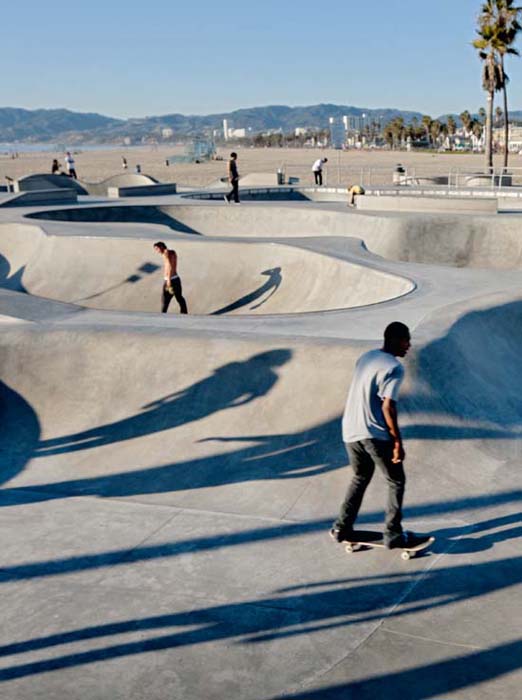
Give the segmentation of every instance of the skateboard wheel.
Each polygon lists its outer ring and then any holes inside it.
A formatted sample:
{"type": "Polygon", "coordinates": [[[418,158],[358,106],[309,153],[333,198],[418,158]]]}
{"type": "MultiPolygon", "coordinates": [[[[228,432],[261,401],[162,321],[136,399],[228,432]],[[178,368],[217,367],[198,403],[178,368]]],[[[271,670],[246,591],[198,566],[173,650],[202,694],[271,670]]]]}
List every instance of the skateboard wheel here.
{"type": "Polygon", "coordinates": [[[356,550],[355,549],[354,545],[350,544],[347,544],[345,547],[345,551],[348,553],[352,553],[356,550]]]}
{"type": "Polygon", "coordinates": [[[403,551],[401,554],[401,558],[406,561],[413,557],[411,553],[407,551],[403,551]]]}

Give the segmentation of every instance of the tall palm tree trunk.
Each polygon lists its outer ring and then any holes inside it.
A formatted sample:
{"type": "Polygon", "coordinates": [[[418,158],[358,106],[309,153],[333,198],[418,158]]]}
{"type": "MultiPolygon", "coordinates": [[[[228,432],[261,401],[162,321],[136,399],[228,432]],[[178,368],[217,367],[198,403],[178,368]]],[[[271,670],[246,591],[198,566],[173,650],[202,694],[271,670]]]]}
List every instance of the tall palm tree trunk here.
{"type": "Polygon", "coordinates": [[[488,90],[487,97],[486,122],[485,127],[486,136],[485,141],[485,149],[486,171],[490,175],[493,171],[493,143],[492,134],[493,114],[494,90],[488,90]]]}
{"type": "Polygon", "coordinates": [[[504,115],[504,160],[503,162],[504,172],[507,172],[509,155],[509,116],[508,109],[507,86],[507,79],[504,70],[504,58],[502,54],[501,59],[501,67],[503,79],[503,93],[504,115]]]}

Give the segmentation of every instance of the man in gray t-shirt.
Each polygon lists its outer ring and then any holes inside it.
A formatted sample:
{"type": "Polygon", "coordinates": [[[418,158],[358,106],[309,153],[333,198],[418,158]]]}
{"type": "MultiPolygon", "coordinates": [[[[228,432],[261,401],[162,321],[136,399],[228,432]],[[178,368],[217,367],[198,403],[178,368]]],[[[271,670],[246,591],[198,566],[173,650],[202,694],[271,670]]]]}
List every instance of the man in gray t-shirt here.
{"type": "Polygon", "coordinates": [[[389,548],[407,545],[402,529],[402,506],[405,484],[403,461],[405,456],[397,418],[397,402],[399,391],[404,375],[404,368],[397,358],[405,356],[410,346],[410,334],[407,326],[399,322],[394,322],[386,326],[383,349],[367,351],[357,361],[347,400],[342,423],[343,439],[346,444],[354,474],[338,517],[331,531],[332,537],[338,541],[349,539],[361,505],[365,491],[372,478],[376,465],[381,469],[388,483],[389,489],[384,536],[385,543],[389,548]]]}

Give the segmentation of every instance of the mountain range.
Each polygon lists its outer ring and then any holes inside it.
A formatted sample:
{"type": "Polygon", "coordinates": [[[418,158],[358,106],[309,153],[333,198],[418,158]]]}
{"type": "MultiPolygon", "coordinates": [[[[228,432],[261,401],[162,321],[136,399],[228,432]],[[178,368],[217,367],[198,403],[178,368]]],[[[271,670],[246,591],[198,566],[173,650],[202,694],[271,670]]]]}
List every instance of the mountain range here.
{"type": "MultiPolygon", "coordinates": [[[[415,117],[420,120],[423,113],[390,108],[372,109],[330,104],[292,107],[279,105],[239,109],[231,112],[206,115],[194,115],[172,114],[139,118],[119,119],[105,116],[95,113],[81,113],[63,109],[44,109],[30,110],[10,107],[0,108],[0,142],[8,143],[23,142],[37,142],[77,144],[111,144],[136,143],[162,139],[162,131],[167,128],[173,131],[172,139],[176,140],[198,135],[222,128],[223,120],[227,120],[230,127],[250,129],[253,135],[263,131],[280,129],[285,133],[293,131],[296,127],[327,128],[329,117],[339,118],[343,116],[358,117],[365,115],[368,121],[379,121],[383,124],[400,115],[407,123],[415,117]]],[[[522,119],[522,112],[513,112],[511,118],[522,119]]]]}

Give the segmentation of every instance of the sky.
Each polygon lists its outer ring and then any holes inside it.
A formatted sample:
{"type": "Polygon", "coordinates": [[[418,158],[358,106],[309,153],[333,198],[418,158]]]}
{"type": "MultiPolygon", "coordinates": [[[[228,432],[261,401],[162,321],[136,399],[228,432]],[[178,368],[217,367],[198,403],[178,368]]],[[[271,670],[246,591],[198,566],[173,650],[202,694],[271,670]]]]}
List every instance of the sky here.
{"type": "MultiPolygon", "coordinates": [[[[3,3],[1,15],[2,63],[0,70],[0,107],[62,108],[126,118],[175,113],[212,114],[247,107],[281,104],[293,106],[331,103],[378,109],[388,107],[419,111],[435,117],[450,112],[477,111],[485,102],[480,79],[480,63],[472,44],[480,0],[438,0],[437,4],[421,0],[331,0],[327,2],[304,0],[265,0],[258,2],[227,0],[151,0],[134,3],[129,0],[89,0],[79,3],[68,0],[27,0],[3,3]]],[[[522,109],[522,58],[508,58],[507,72],[511,79],[512,109],[522,109]]]]}

